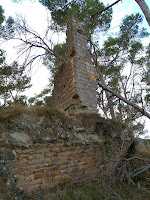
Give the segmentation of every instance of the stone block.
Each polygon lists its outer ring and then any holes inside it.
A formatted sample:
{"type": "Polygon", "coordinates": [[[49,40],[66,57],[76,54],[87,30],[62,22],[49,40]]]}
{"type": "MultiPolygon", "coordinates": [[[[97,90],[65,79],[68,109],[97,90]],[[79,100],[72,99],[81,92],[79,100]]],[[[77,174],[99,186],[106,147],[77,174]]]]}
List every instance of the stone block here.
{"type": "Polygon", "coordinates": [[[27,133],[23,132],[24,131],[20,132],[14,131],[12,132],[7,132],[3,133],[4,135],[4,137],[6,137],[9,144],[17,146],[27,147],[28,148],[32,143],[31,139],[30,138],[27,133]]]}
{"type": "MultiPolygon", "coordinates": [[[[67,29],[67,45],[65,55],[66,55],[66,59],[64,63],[63,64],[63,68],[60,66],[56,75],[54,83],[55,83],[52,98],[53,106],[59,109],[61,108],[61,109],[65,110],[69,108],[70,106],[74,104],[74,99],[72,98],[74,95],[73,93],[71,84],[77,83],[75,87],[75,91],[80,91],[80,88],[85,88],[85,90],[88,90],[87,86],[89,82],[91,80],[90,79],[96,82],[96,81],[95,72],[93,65],[91,61],[91,56],[87,46],[88,40],[89,39],[85,36],[84,31],[78,31],[82,27],[82,30],[85,30],[81,25],[80,28],[77,28],[74,22],[70,21],[68,24],[67,29]],[[75,51],[75,54],[71,55],[71,51],[75,51]],[[57,96],[59,93],[59,99],[57,96]],[[90,73],[91,75],[88,74],[90,73]]],[[[88,96],[81,97],[86,93],[82,91],[81,93],[75,92],[78,96],[79,101],[77,103],[76,101],[77,108],[78,108],[85,106],[86,108],[86,103],[84,102],[88,101],[88,96]]],[[[88,112],[95,112],[95,108],[97,104],[97,99],[93,97],[92,102],[88,103],[87,109],[88,111],[88,107],[93,107],[93,111],[91,108],[88,112]],[[88,104],[91,103],[91,105],[88,104]]],[[[96,96],[96,87],[95,87],[96,83],[95,84],[95,85],[89,85],[88,87],[94,88],[92,89],[93,93],[88,94],[92,97],[93,96],[97,97],[96,96]]]]}

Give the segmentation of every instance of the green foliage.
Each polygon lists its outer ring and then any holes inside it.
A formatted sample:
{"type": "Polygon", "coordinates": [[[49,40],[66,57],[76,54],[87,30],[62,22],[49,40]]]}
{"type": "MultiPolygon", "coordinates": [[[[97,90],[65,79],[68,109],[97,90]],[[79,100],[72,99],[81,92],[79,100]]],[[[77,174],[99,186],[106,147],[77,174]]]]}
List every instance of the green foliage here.
{"type": "Polygon", "coordinates": [[[73,112],[77,110],[76,108],[76,104],[75,106],[74,104],[70,106],[68,110],[68,111],[73,112]]]}
{"type": "Polygon", "coordinates": [[[136,136],[145,134],[147,131],[144,130],[144,124],[143,124],[139,122],[133,126],[134,135],[136,135],[136,136]]]}
{"type": "MultiPolygon", "coordinates": [[[[48,54],[47,53],[43,59],[43,64],[49,69],[51,76],[50,80],[49,78],[50,85],[49,83],[49,88],[51,88],[51,85],[52,87],[54,81],[54,77],[57,71],[58,67],[60,63],[60,59],[59,59],[56,57],[52,55],[48,54]]],[[[65,53],[66,43],[61,43],[63,44],[58,44],[54,46],[53,50],[55,54],[59,56],[62,60],[65,59],[65,53]]]]}
{"type": "Polygon", "coordinates": [[[0,192],[0,199],[5,200],[9,200],[7,199],[12,200],[14,199],[12,195],[11,194],[10,195],[8,191],[8,193],[4,192],[0,192]]]}
{"type": "MultiPolygon", "coordinates": [[[[44,60],[44,64],[47,65],[47,68],[48,66],[54,75],[57,70],[57,67],[60,63],[60,59],[59,59],[56,57],[48,54],[48,55],[45,56],[44,60]],[[55,69],[53,69],[52,65],[56,66],[55,67],[55,69]],[[50,63],[52,64],[47,64],[50,63]]],[[[66,58],[65,57],[65,53],[66,43],[61,43],[63,44],[58,44],[54,46],[53,51],[56,55],[62,59],[66,58]]]]}
{"type": "Polygon", "coordinates": [[[101,14],[99,14],[93,15],[98,11],[102,11],[105,7],[103,3],[98,0],[84,0],[76,1],[62,0],[60,1],[56,0],[52,1],[46,0],[39,0],[40,4],[41,3],[48,8],[51,12],[52,18],[56,24],[57,24],[62,27],[64,27],[66,24],[67,17],[69,12],[76,14],[77,16],[81,21],[87,29],[87,31],[91,34],[93,34],[95,29],[97,28],[102,31],[107,31],[110,26],[111,19],[112,17],[112,8],[109,9],[105,12],[101,14]]]}
{"type": "Polygon", "coordinates": [[[4,16],[4,11],[1,5],[0,7],[0,26],[4,21],[5,17],[4,16]]]}
{"type": "MultiPolygon", "coordinates": [[[[145,95],[145,100],[147,104],[150,104],[150,94],[146,94],[148,95],[145,95]]],[[[150,92],[150,91],[149,90],[149,92],[150,92]]]]}
{"type": "MultiPolygon", "coordinates": [[[[117,37],[109,37],[104,43],[104,45],[99,54],[100,57],[99,62],[100,69],[103,74],[103,78],[110,88],[112,89],[126,98],[131,100],[136,103],[142,106],[144,105],[148,107],[149,99],[149,84],[150,76],[149,78],[150,71],[149,64],[150,56],[150,50],[149,46],[145,48],[141,42],[141,39],[149,35],[145,28],[141,28],[142,17],[138,14],[127,16],[124,18],[120,27],[120,30],[117,37]],[[129,71],[125,77],[124,73],[125,68],[129,71]]],[[[128,107],[125,103],[118,101],[116,97],[111,97],[113,108],[115,112],[116,119],[126,122],[129,117],[129,111],[130,113],[130,118],[132,115],[133,124],[137,118],[141,117],[136,110],[128,107]]],[[[101,91],[99,99],[100,106],[104,114],[109,111],[109,107],[108,102],[106,99],[105,93],[101,91]]]]}
{"type": "Polygon", "coordinates": [[[128,58],[131,63],[134,64],[135,58],[136,60],[136,55],[142,53],[143,49],[144,50],[143,46],[140,42],[136,41],[135,41],[131,43],[131,48],[129,50],[129,54],[128,58]]]}
{"type": "Polygon", "coordinates": [[[12,35],[14,32],[13,26],[14,22],[14,20],[10,15],[6,21],[6,24],[5,29],[6,29],[8,34],[12,35]]]}
{"type": "MultiPolygon", "coordinates": [[[[146,69],[143,73],[142,76],[143,74],[142,78],[142,82],[145,82],[149,87],[150,85],[150,43],[149,43],[146,49],[146,56],[141,58],[143,59],[142,60],[139,64],[138,62],[139,66],[141,63],[142,67],[145,63],[146,65],[146,69]]],[[[149,93],[149,90],[147,90],[147,93],[149,93]]]]}
{"type": "MultiPolygon", "coordinates": [[[[110,149],[109,151],[110,147],[110,143],[109,138],[107,135],[103,137],[104,139],[104,143],[101,143],[100,145],[101,159],[101,164],[104,165],[104,170],[106,166],[106,165],[110,160],[110,149]]],[[[101,133],[100,136],[101,138],[101,133]]]]}
{"type": "Polygon", "coordinates": [[[25,91],[28,88],[32,86],[30,84],[31,78],[24,74],[25,70],[24,67],[17,65],[19,64],[15,62],[11,65],[7,65],[5,62],[5,54],[1,49],[0,54],[1,57],[0,62],[0,96],[3,100],[4,101],[4,105],[17,104],[26,105],[26,97],[24,96],[19,96],[20,93],[25,91]]]}
{"type": "MultiPolygon", "coordinates": [[[[105,180],[102,184],[100,181],[90,182],[83,183],[76,185],[72,185],[72,187],[62,187],[50,189],[44,196],[43,199],[48,200],[50,199],[57,200],[104,200],[117,199],[130,200],[145,199],[149,199],[149,191],[150,190],[145,187],[137,188],[137,183],[134,185],[130,185],[130,186],[125,183],[119,182],[113,186],[110,186],[109,183],[105,182],[105,180]]],[[[139,181],[142,186],[146,183],[146,181],[141,179],[140,181],[139,181]]]]}
{"type": "Polygon", "coordinates": [[[133,14],[129,16],[127,16],[124,18],[120,27],[120,45],[124,48],[128,48],[129,43],[133,41],[132,40],[136,38],[137,37],[141,38],[141,35],[140,34],[142,30],[142,36],[147,36],[148,34],[146,30],[147,29],[144,29],[140,30],[139,28],[139,24],[142,23],[142,17],[138,12],[137,14],[133,14]]]}
{"type": "Polygon", "coordinates": [[[39,94],[33,97],[30,97],[28,100],[28,104],[31,106],[49,106],[50,108],[51,104],[51,96],[49,95],[50,91],[50,90],[51,89],[47,88],[45,89],[39,94]]]}
{"type": "Polygon", "coordinates": [[[119,39],[117,38],[108,37],[110,38],[106,39],[108,40],[104,42],[104,49],[108,49],[107,50],[105,53],[106,56],[113,55],[117,53],[118,53],[119,49],[119,39]]]}
{"type": "Polygon", "coordinates": [[[0,6],[0,36],[4,38],[7,38],[8,33],[10,35],[8,36],[13,35],[14,31],[13,27],[14,21],[15,20],[11,17],[8,17],[8,19],[5,19],[3,7],[2,9],[2,6],[0,6]]]}
{"type": "Polygon", "coordinates": [[[13,99],[13,102],[9,102],[9,105],[12,104],[24,106],[27,106],[28,105],[27,101],[27,97],[24,95],[20,95],[22,96],[18,96],[13,99]]]}

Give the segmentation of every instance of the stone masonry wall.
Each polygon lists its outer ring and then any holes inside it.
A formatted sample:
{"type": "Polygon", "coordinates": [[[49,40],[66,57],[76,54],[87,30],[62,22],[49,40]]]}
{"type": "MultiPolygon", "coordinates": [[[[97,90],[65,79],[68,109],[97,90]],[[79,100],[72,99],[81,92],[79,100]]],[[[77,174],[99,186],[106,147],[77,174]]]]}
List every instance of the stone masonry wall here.
{"type": "Polygon", "coordinates": [[[37,117],[33,116],[33,114],[28,114],[13,120],[14,122],[12,128],[0,134],[0,187],[6,188],[18,199],[17,195],[23,194],[24,190],[28,195],[37,190],[46,189],[65,183],[73,183],[90,180],[101,179],[112,171],[126,154],[131,143],[132,139],[128,132],[120,128],[114,129],[113,121],[108,123],[102,118],[98,118],[93,116],[86,117],[86,120],[80,116],[78,120],[74,117],[69,118],[67,117],[58,117],[54,116],[48,117],[43,116],[37,117]],[[90,123],[91,117],[93,121],[90,123]]]}
{"type": "Polygon", "coordinates": [[[58,71],[55,77],[54,82],[54,88],[52,96],[52,102],[53,106],[62,110],[66,110],[70,108],[85,110],[89,112],[97,112],[97,99],[96,95],[97,83],[97,76],[96,69],[92,63],[91,58],[90,52],[88,48],[88,42],[89,44],[88,38],[86,32],[80,22],[72,16],[70,16],[67,27],[67,45],[65,55],[65,59],[63,63],[58,67],[58,71]]]}
{"type": "Polygon", "coordinates": [[[46,189],[68,182],[72,183],[81,180],[92,180],[100,177],[100,172],[102,171],[98,167],[99,162],[100,164],[101,158],[99,149],[99,145],[85,145],[81,144],[71,145],[67,145],[64,140],[58,140],[57,143],[41,144],[36,144],[32,145],[29,149],[16,149],[16,157],[14,161],[14,166],[13,170],[14,174],[18,177],[17,182],[17,187],[23,187],[26,192],[30,193],[35,190],[42,189],[46,189]]]}
{"type": "MultiPolygon", "coordinates": [[[[81,143],[71,145],[67,145],[67,142],[64,140],[58,140],[57,143],[41,144],[36,144],[32,145],[29,149],[15,149],[16,155],[15,159],[13,162],[14,167],[12,171],[17,177],[17,188],[23,188],[28,194],[36,190],[43,189],[48,189],[51,187],[57,186],[66,183],[74,183],[84,181],[102,179],[104,175],[108,175],[111,161],[118,160],[119,158],[118,152],[112,152],[109,165],[103,166],[103,159],[101,153],[99,144],[79,144],[81,143]]],[[[128,143],[124,144],[128,147],[128,143]]]]}

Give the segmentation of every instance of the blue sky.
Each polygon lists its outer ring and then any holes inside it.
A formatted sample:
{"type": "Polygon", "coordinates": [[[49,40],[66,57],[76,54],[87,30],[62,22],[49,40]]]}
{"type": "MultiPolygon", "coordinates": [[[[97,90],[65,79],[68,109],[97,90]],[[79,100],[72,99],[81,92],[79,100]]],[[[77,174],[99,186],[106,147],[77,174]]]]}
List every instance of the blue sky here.
{"type": "MultiPolygon", "coordinates": [[[[113,16],[112,25],[116,25],[116,26],[120,24],[122,18],[126,15],[130,15],[130,14],[139,12],[143,17],[144,18],[143,21],[143,26],[148,29],[150,30],[150,28],[147,23],[142,12],[140,8],[136,2],[135,0],[123,0],[117,4],[113,6],[113,16]]],[[[103,0],[104,4],[109,4],[107,3],[111,4],[116,1],[114,0],[103,0]]],[[[145,1],[150,8],[150,2],[149,0],[145,0],[145,1]]]]}

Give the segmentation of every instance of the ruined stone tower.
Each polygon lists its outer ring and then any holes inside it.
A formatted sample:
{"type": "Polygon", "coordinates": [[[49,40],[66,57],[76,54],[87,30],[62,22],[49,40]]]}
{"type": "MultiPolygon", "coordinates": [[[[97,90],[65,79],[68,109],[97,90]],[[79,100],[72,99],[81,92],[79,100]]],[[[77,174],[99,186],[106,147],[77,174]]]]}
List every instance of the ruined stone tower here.
{"type": "Polygon", "coordinates": [[[86,36],[84,28],[81,24],[74,16],[70,16],[68,21],[67,28],[67,45],[65,53],[65,59],[63,63],[58,67],[58,71],[56,74],[54,81],[54,87],[52,97],[52,103],[53,107],[62,110],[74,109],[77,110],[84,110],[88,112],[97,112],[97,99],[96,94],[97,84],[96,73],[96,69],[92,63],[90,53],[88,49],[88,43],[89,43],[87,35],[86,36]]]}

